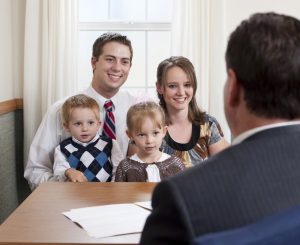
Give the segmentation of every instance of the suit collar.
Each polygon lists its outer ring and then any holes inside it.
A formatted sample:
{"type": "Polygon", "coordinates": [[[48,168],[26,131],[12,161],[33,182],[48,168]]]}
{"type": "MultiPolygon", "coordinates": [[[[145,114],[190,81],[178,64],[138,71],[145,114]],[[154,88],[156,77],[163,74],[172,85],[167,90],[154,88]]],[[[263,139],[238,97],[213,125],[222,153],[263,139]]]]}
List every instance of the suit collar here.
{"type": "Polygon", "coordinates": [[[238,144],[242,142],[251,136],[259,132],[270,129],[281,127],[283,127],[295,125],[300,125],[300,121],[290,121],[288,122],[284,122],[272,124],[255,128],[250,130],[246,131],[239,135],[233,140],[232,145],[234,145],[238,144]]]}

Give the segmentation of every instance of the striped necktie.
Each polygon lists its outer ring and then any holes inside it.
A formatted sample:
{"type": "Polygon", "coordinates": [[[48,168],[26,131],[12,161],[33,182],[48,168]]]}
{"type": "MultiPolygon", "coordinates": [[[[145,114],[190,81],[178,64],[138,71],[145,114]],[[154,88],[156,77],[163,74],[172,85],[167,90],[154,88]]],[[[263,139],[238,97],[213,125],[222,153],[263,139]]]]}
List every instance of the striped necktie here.
{"type": "Polygon", "coordinates": [[[112,139],[116,139],[115,126],[115,120],[113,112],[113,104],[111,100],[107,100],[104,105],[104,107],[106,111],[104,124],[103,126],[103,130],[102,135],[109,137],[112,139]]]}

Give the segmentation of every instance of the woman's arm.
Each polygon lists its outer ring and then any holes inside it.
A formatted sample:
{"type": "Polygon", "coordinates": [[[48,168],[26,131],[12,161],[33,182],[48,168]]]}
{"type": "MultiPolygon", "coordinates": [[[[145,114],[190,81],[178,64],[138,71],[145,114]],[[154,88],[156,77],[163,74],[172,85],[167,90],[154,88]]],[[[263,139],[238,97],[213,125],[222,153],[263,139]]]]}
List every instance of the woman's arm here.
{"type": "Polygon", "coordinates": [[[213,144],[209,145],[209,154],[210,156],[215,154],[225,149],[231,145],[223,138],[217,142],[213,144]]]}

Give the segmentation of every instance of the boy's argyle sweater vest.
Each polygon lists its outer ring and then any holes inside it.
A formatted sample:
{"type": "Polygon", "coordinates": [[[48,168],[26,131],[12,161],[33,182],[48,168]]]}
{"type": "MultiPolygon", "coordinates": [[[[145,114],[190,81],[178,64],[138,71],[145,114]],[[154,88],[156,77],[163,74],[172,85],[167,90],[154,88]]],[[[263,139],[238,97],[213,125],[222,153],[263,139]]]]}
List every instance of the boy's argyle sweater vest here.
{"type": "Polygon", "coordinates": [[[112,180],[112,166],[111,159],[112,139],[106,137],[101,136],[94,142],[84,146],[73,141],[72,138],[68,138],[60,143],[60,148],[62,152],[66,157],[71,167],[84,173],[89,182],[108,182],[112,180]]]}

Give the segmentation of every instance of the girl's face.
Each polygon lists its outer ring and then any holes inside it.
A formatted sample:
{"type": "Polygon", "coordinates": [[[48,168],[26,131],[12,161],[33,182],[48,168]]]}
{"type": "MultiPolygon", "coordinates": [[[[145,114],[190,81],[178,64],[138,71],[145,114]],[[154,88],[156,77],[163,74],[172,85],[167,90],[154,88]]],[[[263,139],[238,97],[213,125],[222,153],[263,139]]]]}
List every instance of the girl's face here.
{"type": "Polygon", "coordinates": [[[141,159],[146,158],[155,158],[160,152],[159,148],[160,148],[163,139],[166,133],[167,129],[167,127],[160,128],[148,117],[147,116],[144,120],[140,130],[133,130],[133,132],[127,132],[129,137],[133,140],[138,148],[138,152],[137,154],[141,159]]]}
{"type": "Polygon", "coordinates": [[[166,73],[165,80],[161,86],[157,83],[157,91],[163,95],[168,111],[173,110],[173,111],[182,110],[188,110],[188,106],[193,97],[194,90],[192,84],[184,70],[176,66],[169,69],[166,73]]]}
{"type": "Polygon", "coordinates": [[[92,140],[96,135],[99,129],[100,125],[99,119],[98,121],[95,114],[95,113],[92,109],[88,108],[74,108],[71,113],[70,121],[66,126],[65,124],[66,129],[70,132],[70,134],[78,140],[84,143],[86,143],[92,140]]]}

